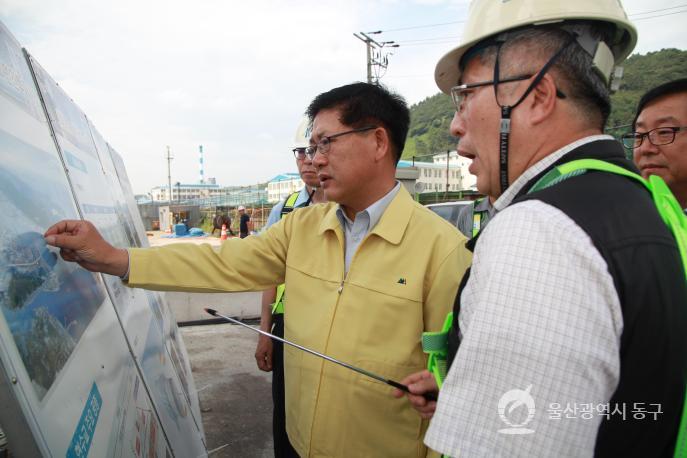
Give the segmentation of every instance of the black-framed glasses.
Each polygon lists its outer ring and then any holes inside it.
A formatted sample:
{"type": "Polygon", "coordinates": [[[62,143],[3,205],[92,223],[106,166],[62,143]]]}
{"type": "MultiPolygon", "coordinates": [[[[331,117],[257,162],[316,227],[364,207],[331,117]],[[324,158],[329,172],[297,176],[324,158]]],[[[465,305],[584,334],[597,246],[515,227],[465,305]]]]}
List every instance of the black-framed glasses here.
{"type": "Polygon", "coordinates": [[[636,132],[625,134],[621,137],[623,145],[628,149],[635,149],[642,145],[644,138],[648,138],[650,143],[656,146],[666,145],[674,142],[677,133],[683,131],[687,131],[687,126],[675,127],[660,127],[650,130],[647,132],[636,132]]]}
{"type": "Polygon", "coordinates": [[[318,151],[325,156],[329,151],[332,140],[342,136],[354,133],[361,133],[367,131],[372,130],[377,128],[377,126],[368,126],[360,128],[354,129],[327,136],[321,137],[319,141],[315,144],[305,148],[305,154],[311,162],[318,151]]]}
{"type": "MultiPolygon", "coordinates": [[[[495,83],[494,79],[489,81],[486,81],[474,83],[463,84],[455,86],[450,89],[451,96],[457,112],[461,112],[461,106],[466,97],[472,89],[485,86],[493,86],[495,83]]],[[[522,75],[499,80],[497,84],[521,81],[531,78],[533,75],[522,75]]]]}
{"type": "MultiPolygon", "coordinates": [[[[497,82],[493,80],[474,83],[463,84],[455,86],[450,89],[451,96],[457,112],[461,112],[461,107],[465,99],[470,92],[472,90],[479,87],[488,86],[493,86],[498,84],[514,82],[526,80],[532,77],[534,75],[522,75],[518,76],[501,79],[497,82]]],[[[567,98],[565,94],[556,87],[556,96],[562,99],[567,98]]]]}
{"type": "Polygon", "coordinates": [[[292,149],[295,158],[298,160],[304,160],[306,157],[306,147],[297,147],[292,149]]]}

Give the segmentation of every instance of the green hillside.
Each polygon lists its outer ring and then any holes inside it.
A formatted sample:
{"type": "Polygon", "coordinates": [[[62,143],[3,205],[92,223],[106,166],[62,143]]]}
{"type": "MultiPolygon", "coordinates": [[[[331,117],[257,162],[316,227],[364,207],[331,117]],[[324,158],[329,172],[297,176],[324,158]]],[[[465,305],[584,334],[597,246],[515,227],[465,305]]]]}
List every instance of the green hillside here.
{"type": "MultiPolygon", "coordinates": [[[[609,118],[608,126],[613,127],[626,125],[631,123],[638,100],[647,90],[662,83],[679,78],[687,77],[687,51],[675,49],[664,49],[660,51],[633,55],[623,63],[624,73],[620,90],[612,96],[612,112],[609,118]]],[[[416,160],[431,160],[430,154],[456,149],[456,139],[448,134],[449,125],[454,113],[453,105],[449,96],[439,93],[411,106],[411,122],[403,158],[408,159],[414,156],[427,156],[416,160]]],[[[610,134],[619,135],[627,131],[624,127],[620,129],[609,129],[610,134]]]]}
{"type": "Polygon", "coordinates": [[[631,123],[640,97],[648,90],[658,85],[675,79],[687,77],[687,52],[676,49],[664,49],[660,51],[647,53],[646,55],[632,55],[623,63],[624,73],[620,90],[612,96],[612,110],[607,127],[612,127],[626,125],[631,123]]]}

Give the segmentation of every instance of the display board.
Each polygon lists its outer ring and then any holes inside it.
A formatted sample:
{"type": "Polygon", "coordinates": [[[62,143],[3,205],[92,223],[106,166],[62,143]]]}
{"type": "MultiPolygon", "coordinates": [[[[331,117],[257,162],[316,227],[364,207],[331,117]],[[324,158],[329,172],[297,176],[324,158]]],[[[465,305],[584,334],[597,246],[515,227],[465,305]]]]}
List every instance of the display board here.
{"type": "MultiPolygon", "coordinates": [[[[170,308],[163,293],[153,292],[147,292],[148,303],[153,312],[158,311],[156,322],[171,361],[178,380],[181,384],[186,401],[190,404],[190,410],[199,430],[203,433],[202,421],[199,402],[191,372],[190,362],[170,308]]],[[[121,186],[119,189],[123,192],[125,207],[120,203],[117,208],[122,208],[123,213],[129,216],[133,224],[135,234],[145,234],[144,226],[133,195],[133,191],[129,181],[123,161],[120,155],[108,144],[111,160],[121,186]]],[[[143,246],[147,246],[148,242],[146,237],[142,237],[143,246]]],[[[103,163],[108,162],[104,158],[103,163]]],[[[135,353],[138,359],[139,354],[135,353]]]]}
{"type": "Polygon", "coordinates": [[[34,443],[44,456],[202,456],[207,455],[197,397],[186,352],[163,298],[159,294],[126,288],[117,277],[90,273],[73,263],[63,262],[55,249],[46,245],[41,233],[58,220],[86,218],[94,223],[109,242],[120,247],[141,246],[147,242],[121,157],[113,151],[79,108],[34,59],[26,54],[4,26],[0,23],[0,155],[0,210],[5,217],[0,225],[0,357],[5,378],[12,381],[12,398],[19,412],[0,410],[0,425],[12,421],[12,415],[23,415],[34,443]]]}

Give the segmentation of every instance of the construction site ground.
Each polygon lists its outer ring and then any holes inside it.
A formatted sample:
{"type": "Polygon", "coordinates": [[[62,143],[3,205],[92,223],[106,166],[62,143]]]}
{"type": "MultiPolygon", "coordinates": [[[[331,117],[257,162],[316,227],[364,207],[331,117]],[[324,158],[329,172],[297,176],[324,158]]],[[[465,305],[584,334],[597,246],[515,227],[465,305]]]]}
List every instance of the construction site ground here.
{"type": "MultiPolygon", "coordinates": [[[[188,353],[200,403],[207,448],[211,457],[273,457],[272,425],[271,374],[258,370],[254,357],[257,334],[237,325],[223,324],[196,324],[180,328],[188,353]]],[[[225,311],[228,316],[237,316],[257,327],[260,308],[260,293],[200,294],[168,293],[168,301],[178,321],[188,322],[187,316],[195,323],[203,322],[197,318],[204,316],[199,311],[208,306],[225,311]],[[242,304],[239,308],[231,309],[238,303],[242,304]]],[[[148,238],[152,247],[175,243],[208,243],[217,247],[221,242],[218,237],[167,238],[161,232],[148,232],[148,238]]]]}

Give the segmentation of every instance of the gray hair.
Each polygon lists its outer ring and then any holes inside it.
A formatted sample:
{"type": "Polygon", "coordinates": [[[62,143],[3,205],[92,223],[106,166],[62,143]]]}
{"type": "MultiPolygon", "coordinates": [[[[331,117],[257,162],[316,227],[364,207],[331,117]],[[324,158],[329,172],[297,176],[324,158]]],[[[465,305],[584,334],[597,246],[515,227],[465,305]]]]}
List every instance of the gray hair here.
{"type": "MultiPolygon", "coordinates": [[[[495,40],[466,55],[461,64],[465,64],[467,59],[478,56],[483,64],[493,65],[499,55],[500,78],[530,73],[535,75],[553,55],[569,43],[573,36],[570,31],[560,26],[553,25],[526,28],[509,32],[500,36],[495,40]],[[505,39],[502,43],[500,51],[498,46],[500,39],[505,39]]],[[[610,112],[610,92],[603,78],[593,66],[593,57],[575,42],[565,48],[549,70],[555,77],[559,88],[583,118],[588,120],[589,124],[603,130],[610,112]]],[[[589,31],[596,37],[602,40],[612,31],[608,28],[596,26],[589,31]]]]}

